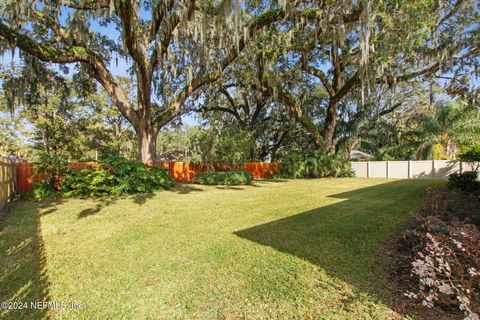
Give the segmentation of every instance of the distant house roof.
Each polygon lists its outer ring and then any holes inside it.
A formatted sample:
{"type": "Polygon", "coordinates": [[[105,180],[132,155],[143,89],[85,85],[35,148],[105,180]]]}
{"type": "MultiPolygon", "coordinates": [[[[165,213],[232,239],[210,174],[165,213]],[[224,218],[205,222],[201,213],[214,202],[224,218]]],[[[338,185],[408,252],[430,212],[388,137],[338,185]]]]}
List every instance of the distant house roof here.
{"type": "Polygon", "coordinates": [[[364,160],[368,159],[372,157],[373,156],[369,154],[358,150],[352,150],[349,155],[349,160],[364,160]]]}
{"type": "Polygon", "coordinates": [[[157,161],[182,161],[186,158],[186,154],[185,151],[177,150],[173,150],[158,155],[157,157],[157,161]]]}

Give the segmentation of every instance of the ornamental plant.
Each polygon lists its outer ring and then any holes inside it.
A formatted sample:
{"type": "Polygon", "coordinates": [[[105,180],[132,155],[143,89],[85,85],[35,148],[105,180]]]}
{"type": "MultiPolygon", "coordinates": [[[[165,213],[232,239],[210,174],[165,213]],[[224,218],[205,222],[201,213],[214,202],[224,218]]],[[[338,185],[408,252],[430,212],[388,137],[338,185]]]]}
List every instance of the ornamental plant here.
{"type": "Polygon", "coordinates": [[[168,189],[173,188],[174,184],[166,169],[154,166],[148,166],[137,160],[130,160],[119,157],[114,157],[100,162],[97,167],[87,167],[66,176],[65,181],[62,187],[62,195],[67,197],[74,196],[91,196],[93,197],[100,196],[130,194],[150,192],[162,189],[168,189]]]}
{"type": "Polygon", "coordinates": [[[55,197],[78,197],[87,196],[94,197],[151,192],[158,190],[173,188],[174,184],[166,169],[154,166],[148,166],[137,160],[130,160],[119,157],[115,157],[99,162],[97,166],[90,166],[80,169],[71,169],[65,172],[63,176],[56,176],[56,183],[52,184],[47,180],[40,181],[35,186],[34,191],[36,200],[43,200],[55,197]]]}

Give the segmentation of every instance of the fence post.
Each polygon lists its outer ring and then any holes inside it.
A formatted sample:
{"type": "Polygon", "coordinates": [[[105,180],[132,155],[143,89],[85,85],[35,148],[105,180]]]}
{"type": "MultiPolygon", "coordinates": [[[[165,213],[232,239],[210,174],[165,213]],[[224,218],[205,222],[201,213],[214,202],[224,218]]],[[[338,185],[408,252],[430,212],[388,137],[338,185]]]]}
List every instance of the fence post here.
{"type": "Polygon", "coordinates": [[[412,178],[411,177],[411,160],[408,160],[408,179],[412,178]]]}
{"type": "Polygon", "coordinates": [[[389,178],[389,169],[390,165],[389,167],[390,162],[388,159],[386,162],[386,178],[389,178]]]}
{"type": "Polygon", "coordinates": [[[435,168],[436,170],[435,164],[435,160],[432,160],[432,178],[435,179],[436,175],[435,168]]]}
{"type": "Polygon", "coordinates": [[[463,161],[460,161],[460,174],[464,173],[463,172],[463,161]]]}
{"type": "Polygon", "coordinates": [[[367,178],[370,178],[370,163],[371,162],[367,161],[367,178]]]}

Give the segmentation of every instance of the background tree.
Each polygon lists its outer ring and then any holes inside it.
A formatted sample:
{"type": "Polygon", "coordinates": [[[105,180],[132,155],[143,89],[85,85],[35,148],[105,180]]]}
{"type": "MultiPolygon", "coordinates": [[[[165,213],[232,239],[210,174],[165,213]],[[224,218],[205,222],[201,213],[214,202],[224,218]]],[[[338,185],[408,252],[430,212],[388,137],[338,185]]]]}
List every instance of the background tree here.
{"type": "MultiPolygon", "coordinates": [[[[85,132],[88,148],[92,150],[95,154],[95,160],[100,160],[112,157],[123,157],[131,159],[135,159],[137,155],[137,148],[134,130],[126,118],[119,114],[112,100],[102,89],[81,94],[80,103],[89,110],[90,116],[90,122],[87,127],[85,132]]],[[[133,86],[132,81],[128,78],[124,77],[115,77],[130,98],[133,86]]]]}
{"type": "Polygon", "coordinates": [[[479,65],[478,26],[475,20],[479,10],[477,1],[425,1],[405,2],[389,1],[361,1],[357,4],[351,2],[346,5],[341,2],[322,2],[318,8],[329,18],[327,22],[319,23],[313,19],[307,20],[300,25],[277,24],[272,36],[263,41],[273,41],[282,44],[271,50],[265,55],[274,57],[267,63],[270,76],[268,80],[277,93],[289,106],[296,119],[305,129],[318,147],[332,149],[336,147],[335,136],[339,118],[339,107],[349,96],[360,91],[363,106],[370,92],[375,92],[377,87],[385,87],[394,91],[399,84],[418,79],[435,78],[453,72],[460,74],[470,73],[479,65]],[[303,107],[301,82],[320,82],[329,96],[325,107],[321,124],[316,123],[306,115],[303,107]],[[406,24],[409,28],[398,28],[406,24]]]}
{"type": "Polygon", "coordinates": [[[229,128],[234,126],[241,132],[249,132],[254,140],[248,155],[250,161],[263,161],[270,160],[274,162],[279,149],[286,143],[289,134],[295,127],[295,120],[288,116],[288,111],[282,101],[275,99],[269,87],[263,84],[262,65],[262,59],[257,48],[251,48],[239,59],[228,70],[218,82],[206,91],[205,100],[196,111],[200,113],[200,119],[209,125],[221,129],[225,127],[229,128]],[[249,59],[256,54],[256,59],[249,59]]]}
{"type": "Polygon", "coordinates": [[[5,117],[0,117],[0,155],[13,156],[25,159],[30,157],[32,153],[32,149],[25,141],[27,133],[25,122],[20,118],[15,116],[5,115],[5,117]]]}
{"type": "MultiPolygon", "coordinates": [[[[19,136],[25,143],[29,143],[34,153],[30,155],[30,159],[37,160],[43,154],[66,161],[94,160],[116,156],[132,156],[135,141],[132,129],[125,119],[115,112],[114,107],[108,96],[101,91],[97,92],[95,86],[88,88],[79,86],[80,82],[63,77],[57,72],[48,68],[42,63],[36,61],[29,66],[35,65],[34,69],[20,65],[8,66],[2,66],[1,82],[2,88],[0,96],[1,108],[8,111],[8,116],[1,122],[9,125],[4,133],[14,137],[19,136]],[[18,129],[19,125],[23,126],[25,130],[16,132],[12,129],[18,129]]],[[[128,85],[128,81],[120,79],[118,81],[128,85]]]]}
{"type": "Polygon", "coordinates": [[[198,131],[190,142],[191,155],[188,159],[192,162],[205,164],[212,168],[216,165],[225,165],[232,168],[242,165],[249,160],[250,151],[254,142],[254,140],[251,132],[242,130],[235,126],[225,126],[221,129],[213,127],[204,130],[198,131]]]}

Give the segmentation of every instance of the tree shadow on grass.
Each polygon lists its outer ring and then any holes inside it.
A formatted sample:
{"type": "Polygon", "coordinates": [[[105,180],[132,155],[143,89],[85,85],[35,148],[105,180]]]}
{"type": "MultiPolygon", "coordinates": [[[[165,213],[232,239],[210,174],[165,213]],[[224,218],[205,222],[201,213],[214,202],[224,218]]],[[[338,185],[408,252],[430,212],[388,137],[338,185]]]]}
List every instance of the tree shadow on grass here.
{"type": "Polygon", "coordinates": [[[40,226],[40,213],[36,204],[29,202],[16,204],[15,212],[7,217],[3,229],[0,229],[0,302],[18,302],[27,303],[27,309],[19,309],[18,305],[14,308],[0,308],[0,319],[42,319],[47,318],[47,309],[33,309],[30,302],[49,302],[49,283],[45,268],[46,260],[40,226]]]}
{"type": "Polygon", "coordinates": [[[120,197],[106,197],[104,198],[100,198],[95,200],[96,203],[94,207],[90,208],[84,209],[78,214],[78,219],[80,219],[85,218],[98,213],[103,209],[115,203],[116,203],[119,198],[120,197]]]}
{"type": "Polygon", "coordinates": [[[255,180],[255,182],[264,183],[282,183],[290,181],[287,179],[257,179],[259,180],[255,180]]]}
{"type": "Polygon", "coordinates": [[[178,193],[179,194],[188,194],[194,192],[200,192],[204,191],[204,190],[195,186],[191,184],[176,184],[175,188],[171,191],[178,193]]]}
{"type": "Polygon", "coordinates": [[[144,193],[135,195],[130,197],[131,198],[133,198],[133,202],[138,205],[142,205],[146,203],[149,199],[152,199],[155,195],[156,194],[149,192],[151,193],[144,193]]]}
{"type": "Polygon", "coordinates": [[[58,206],[64,203],[66,199],[59,197],[54,199],[48,200],[44,200],[36,202],[38,209],[43,209],[40,214],[42,216],[50,214],[55,212],[59,209],[58,206]]]}
{"type": "MultiPolygon", "coordinates": [[[[221,190],[235,190],[239,191],[244,190],[246,189],[242,186],[234,186],[226,185],[222,185],[220,186],[216,186],[216,189],[221,190]]],[[[249,185],[252,186],[254,185],[249,185]]]]}
{"type": "Polygon", "coordinates": [[[112,196],[108,197],[98,198],[94,200],[96,206],[82,210],[78,215],[78,219],[86,218],[87,217],[99,213],[103,209],[114,204],[121,199],[129,199],[133,201],[136,205],[144,205],[147,201],[155,196],[155,193],[144,193],[128,196],[112,196]]]}
{"type": "Polygon", "coordinates": [[[325,270],[328,274],[353,286],[356,291],[366,293],[375,300],[383,302],[392,306],[393,301],[387,280],[388,260],[385,256],[384,248],[387,243],[399,236],[411,212],[416,209],[424,195],[424,191],[431,181],[409,181],[401,180],[329,196],[342,200],[333,204],[321,207],[239,231],[233,233],[240,237],[298,257],[311,262],[325,270]]]}

